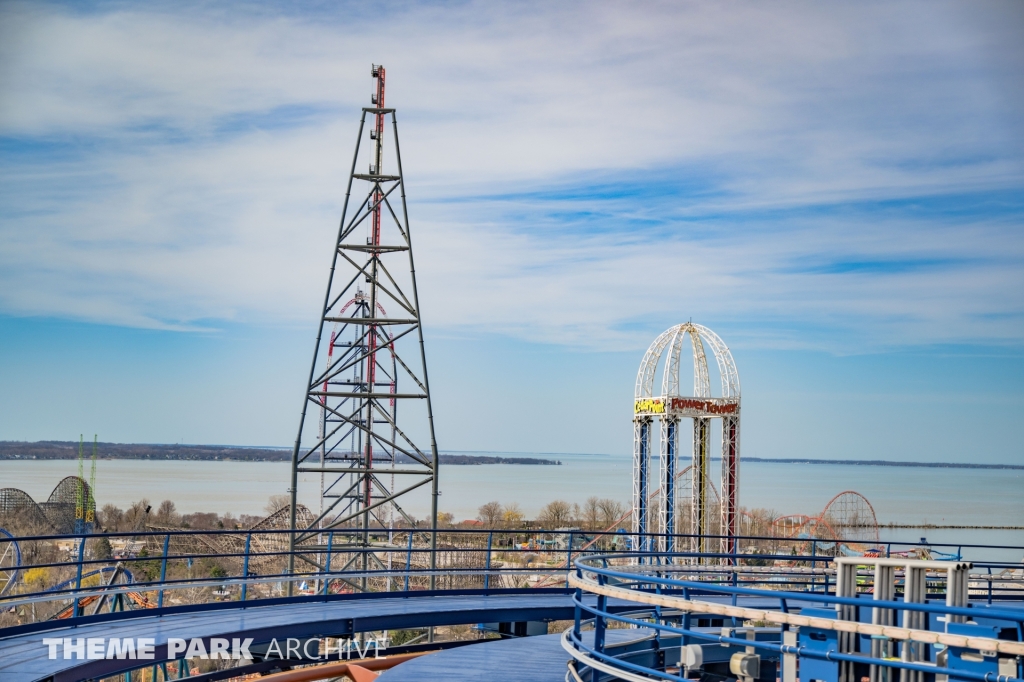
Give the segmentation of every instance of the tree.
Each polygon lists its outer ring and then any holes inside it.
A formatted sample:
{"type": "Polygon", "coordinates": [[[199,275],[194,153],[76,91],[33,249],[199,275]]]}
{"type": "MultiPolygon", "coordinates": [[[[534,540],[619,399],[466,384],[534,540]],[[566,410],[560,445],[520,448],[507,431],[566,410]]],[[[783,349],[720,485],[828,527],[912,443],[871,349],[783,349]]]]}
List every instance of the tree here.
{"type": "Polygon", "coordinates": [[[91,543],[92,558],[100,560],[109,560],[112,555],[112,548],[108,538],[106,537],[100,537],[91,543]]]}
{"type": "Polygon", "coordinates": [[[51,573],[54,569],[44,567],[29,568],[22,574],[21,580],[24,585],[30,587],[30,591],[38,591],[51,587],[51,573]]]}
{"type": "Polygon", "coordinates": [[[449,512],[439,512],[437,516],[438,525],[439,527],[448,528],[452,526],[454,522],[454,515],[449,512]]]}
{"type": "Polygon", "coordinates": [[[620,522],[621,517],[625,514],[626,509],[620,502],[610,499],[605,498],[598,501],[597,504],[600,511],[600,525],[601,529],[606,529],[620,522]]]}
{"type": "Polygon", "coordinates": [[[270,496],[267,503],[264,508],[268,515],[271,515],[284,508],[289,508],[291,504],[291,499],[290,495],[279,494],[270,496]]]}
{"type": "MultiPolygon", "coordinates": [[[[136,580],[140,579],[147,582],[155,580],[160,573],[161,561],[155,560],[139,561],[132,562],[131,570],[136,580]]],[[[145,558],[150,556],[148,550],[144,548],[138,554],[138,558],[145,558]]]]}
{"type": "Polygon", "coordinates": [[[124,514],[124,530],[142,530],[146,526],[151,508],[148,499],[144,498],[134,502],[124,514]]]}
{"type": "Polygon", "coordinates": [[[591,496],[585,502],[580,516],[580,520],[584,528],[591,531],[604,529],[601,525],[602,515],[599,498],[595,496],[591,496]]]}
{"type": "Polygon", "coordinates": [[[503,517],[503,509],[501,504],[497,501],[491,501],[479,507],[477,517],[487,528],[493,528],[499,525],[503,517]]]}
{"type": "Polygon", "coordinates": [[[572,507],[567,502],[560,500],[554,500],[546,505],[541,511],[537,519],[543,529],[552,530],[566,527],[572,525],[573,521],[572,507]]]}
{"type": "Polygon", "coordinates": [[[518,503],[514,502],[503,507],[502,512],[502,519],[503,525],[507,528],[520,528],[525,517],[518,503]]]}
{"type": "Polygon", "coordinates": [[[170,500],[163,500],[158,508],[155,517],[155,522],[159,525],[177,525],[180,521],[180,516],[176,512],[176,506],[174,502],[170,500]]]}
{"type": "Polygon", "coordinates": [[[196,512],[182,517],[182,523],[184,527],[200,530],[209,530],[222,527],[222,524],[218,526],[219,520],[219,515],[213,512],[196,512]]]}
{"type": "Polygon", "coordinates": [[[97,520],[97,525],[109,532],[115,532],[121,529],[124,521],[124,511],[110,503],[103,506],[97,520]]]}

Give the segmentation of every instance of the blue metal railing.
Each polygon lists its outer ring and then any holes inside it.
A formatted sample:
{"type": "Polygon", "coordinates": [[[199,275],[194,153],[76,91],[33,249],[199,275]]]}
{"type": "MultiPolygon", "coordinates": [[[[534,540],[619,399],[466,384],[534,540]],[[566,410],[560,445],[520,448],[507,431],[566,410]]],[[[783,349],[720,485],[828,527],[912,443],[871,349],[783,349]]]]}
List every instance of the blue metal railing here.
{"type": "MultiPolygon", "coordinates": [[[[289,551],[290,530],[167,530],[64,536],[0,537],[0,543],[14,543],[23,559],[14,582],[0,598],[0,628],[22,623],[21,616],[11,617],[12,609],[30,604],[48,608],[35,609],[35,619],[84,616],[89,609],[114,608],[109,596],[126,595],[120,607],[159,607],[180,602],[177,596],[188,590],[191,601],[251,600],[276,597],[286,589],[297,588],[303,594],[328,594],[341,591],[426,589],[430,577],[443,578],[441,588],[476,587],[492,590],[528,585],[564,587],[571,562],[599,552],[612,564],[637,560],[660,561],[659,555],[640,555],[627,550],[611,551],[633,536],[577,530],[497,529],[445,529],[437,531],[438,559],[431,570],[431,529],[360,529],[338,528],[312,535],[303,530],[304,543],[289,551]],[[287,572],[290,557],[295,556],[296,573],[287,572]],[[112,582],[118,575],[133,576],[132,581],[112,582]],[[108,580],[113,566],[124,569],[108,580]],[[359,557],[370,557],[364,570],[359,557]],[[108,548],[118,552],[104,557],[108,548]]],[[[733,564],[705,567],[700,581],[687,588],[699,590],[731,588],[733,596],[745,594],[742,585],[827,595],[834,585],[817,541],[754,536],[738,538],[740,546],[762,546],[766,554],[675,553],[676,558],[733,564]],[[795,556],[785,550],[798,545],[807,548],[795,556]]],[[[987,601],[1024,598],[1024,585],[999,576],[1020,564],[992,562],[976,564],[987,579],[983,592],[987,601]]],[[[957,551],[1018,550],[1024,555],[1024,548],[986,545],[957,545],[957,551]]],[[[647,534],[646,541],[655,546],[665,535],[647,534]]],[[[946,546],[905,543],[900,547],[929,548],[946,546]]],[[[671,536],[678,547],[690,536],[671,536]]]]}
{"type": "MultiPolygon", "coordinates": [[[[681,646],[693,640],[741,647],[740,651],[756,651],[793,656],[791,666],[801,657],[832,662],[839,661],[941,675],[978,682],[1019,682],[1020,657],[1006,659],[1016,673],[1010,674],[961,667],[953,668],[938,662],[868,658],[864,654],[787,645],[783,643],[735,637],[726,632],[692,628],[691,611],[665,619],[661,605],[653,609],[639,594],[678,595],[688,602],[702,596],[712,600],[727,597],[736,606],[738,597],[777,600],[779,613],[789,614],[793,602],[820,605],[844,605],[901,612],[913,611],[944,616],[946,622],[958,616],[971,623],[973,618],[1007,623],[1016,633],[1018,642],[1024,641],[1024,610],[1018,608],[996,608],[991,606],[992,583],[987,590],[988,602],[983,608],[974,605],[960,606],[840,596],[824,592],[770,590],[671,577],[675,574],[694,574],[696,566],[677,564],[689,558],[679,554],[652,555],[646,553],[618,554],[580,558],[575,561],[575,573],[581,580],[586,575],[598,596],[596,607],[582,600],[587,587],[578,587],[575,594],[576,616],[574,626],[564,634],[564,645],[580,661],[584,662],[583,678],[598,681],[603,673],[621,673],[626,680],[631,673],[650,679],[682,681],[688,679],[682,671],[639,663],[633,651],[632,658],[606,646],[605,635],[610,623],[654,630],[652,652],[662,651],[664,636],[678,636],[681,646]],[[629,602],[633,593],[639,609],[654,614],[646,616],[610,611],[602,587],[614,584],[616,595],[629,602]],[[589,645],[582,635],[585,623],[593,626],[593,641],[589,645]],[[614,565],[626,561],[628,565],[614,565]]],[[[931,582],[944,588],[944,577],[935,575],[931,582]]],[[[1024,596],[1016,592],[1017,601],[1024,596]]]]}

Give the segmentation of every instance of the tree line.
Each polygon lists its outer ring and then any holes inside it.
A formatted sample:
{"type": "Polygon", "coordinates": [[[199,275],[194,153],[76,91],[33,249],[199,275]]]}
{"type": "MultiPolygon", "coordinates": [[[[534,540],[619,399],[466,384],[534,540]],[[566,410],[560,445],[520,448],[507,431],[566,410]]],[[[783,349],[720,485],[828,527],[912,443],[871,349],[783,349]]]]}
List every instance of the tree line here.
{"type": "MultiPolygon", "coordinates": [[[[521,506],[515,502],[504,504],[498,501],[491,501],[479,507],[476,520],[484,527],[490,529],[516,529],[531,526],[552,530],[563,528],[578,528],[589,531],[616,530],[623,522],[627,509],[621,502],[611,499],[592,496],[581,505],[560,500],[555,500],[545,505],[534,520],[527,520],[521,506]]],[[[443,521],[439,514],[439,523],[443,521]]]]}
{"type": "MultiPolygon", "coordinates": [[[[582,504],[556,500],[547,503],[533,519],[528,519],[519,503],[492,501],[480,506],[475,520],[456,522],[452,513],[438,512],[438,525],[443,528],[462,526],[491,529],[509,529],[538,528],[554,530],[561,528],[578,528],[589,531],[615,530],[628,524],[627,507],[619,501],[592,496],[582,504]]],[[[123,509],[108,503],[97,512],[97,530],[116,533],[147,530],[150,526],[199,530],[232,530],[250,528],[265,517],[260,515],[202,512],[180,514],[172,500],[164,500],[154,507],[147,498],[143,498],[123,509]]],[[[265,507],[266,514],[270,515],[290,505],[290,498],[286,495],[275,495],[270,497],[265,507]]]]}

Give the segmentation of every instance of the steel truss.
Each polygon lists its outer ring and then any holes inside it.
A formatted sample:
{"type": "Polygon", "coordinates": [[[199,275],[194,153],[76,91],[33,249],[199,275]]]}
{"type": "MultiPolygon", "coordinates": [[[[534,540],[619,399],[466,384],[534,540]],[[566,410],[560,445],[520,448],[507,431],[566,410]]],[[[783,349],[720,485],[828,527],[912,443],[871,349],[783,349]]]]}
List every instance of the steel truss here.
{"type": "MultiPolygon", "coordinates": [[[[677,533],[676,517],[681,511],[678,501],[682,495],[675,484],[678,469],[679,423],[683,418],[692,418],[693,432],[688,523],[683,532],[692,535],[689,551],[702,553],[710,551],[706,537],[711,534],[722,535],[718,550],[727,555],[735,552],[738,529],[740,383],[734,360],[727,346],[714,332],[700,325],[686,323],[671,328],[655,339],[644,356],[637,375],[634,410],[634,454],[633,529],[639,539],[650,531],[647,489],[649,485],[651,450],[650,436],[654,419],[660,420],[660,493],[658,499],[658,533],[666,534],[659,542],[659,552],[679,551],[668,534],[677,533]],[[712,533],[711,522],[710,438],[712,418],[722,419],[722,454],[720,522],[716,533],[712,533]],[[680,363],[683,347],[688,340],[693,351],[694,365],[694,386],[692,398],[680,396],[680,363]],[[722,397],[712,397],[705,344],[709,346],[717,362],[722,385],[722,397]],[[657,369],[666,350],[660,395],[653,395],[657,369]]],[[[650,546],[642,546],[639,551],[652,551],[650,546]]]]}
{"type": "MultiPolygon", "coordinates": [[[[336,528],[363,528],[363,534],[342,534],[369,548],[371,530],[391,528],[414,525],[399,503],[400,497],[429,484],[431,488],[431,529],[436,529],[438,484],[437,471],[438,460],[395,110],[384,107],[385,69],[374,64],[375,90],[371,107],[363,109],[307,385],[305,389],[291,469],[291,519],[292,547],[323,536],[323,531],[336,528]],[[297,523],[298,502],[313,495],[299,493],[304,478],[318,480],[319,506],[311,523],[297,523]],[[408,428],[416,415],[399,406],[423,403],[426,422],[416,424],[416,432],[428,436],[429,446],[421,449],[408,428]],[[390,114],[396,172],[384,173],[385,119],[390,114]],[[372,125],[369,133],[371,157],[367,173],[356,172],[368,116],[372,125]],[[319,414],[319,427],[315,437],[305,433],[310,409],[319,414]],[[366,194],[350,215],[350,198],[357,180],[366,194]]],[[[349,562],[380,563],[377,555],[369,550],[349,562]]],[[[431,568],[435,565],[435,533],[431,534],[431,568]]],[[[294,554],[290,555],[290,570],[294,570],[294,554]]]]}

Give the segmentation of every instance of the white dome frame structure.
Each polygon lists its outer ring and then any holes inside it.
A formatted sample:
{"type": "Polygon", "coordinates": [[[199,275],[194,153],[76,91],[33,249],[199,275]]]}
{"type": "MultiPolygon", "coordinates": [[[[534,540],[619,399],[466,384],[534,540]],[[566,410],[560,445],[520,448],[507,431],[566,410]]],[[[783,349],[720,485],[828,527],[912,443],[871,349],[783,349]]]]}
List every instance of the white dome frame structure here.
{"type": "Polygon", "coordinates": [[[670,328],[657,337],[648,349],[640,365],[636,381],[634,402],[633,528],[640,551],[652,552],[648,503],[650,483],[651,428],[656,418],[660,423],[660,476],[659,517],[656,532],[661,534],[658,550],[667,553],[678,551],[674,541],[676,509],[675,484],[678,454],[678,427],[681,419],[690,418],[693,422],[693,434],[690,518],[692,537],[687,550],[699,553],[708,552],[709,516],[709,447],[711,418],[722,419],[722,444],[720,553],[735,554],[738,529],[740,390],[740,380],[732,354],[720,337],[708,328],[688,322],[670,328]],[[694,359],[694,387],[692,396],[681,396],[679,372],[681,353],[688,336],[692,346],[694,359]],[[721,397],[712,397],[705,344],[710,347],[718,366],[722,387],[721,397]],[[655,396],[654,387],[658,367],[667,350],[660,394],[655,396]]]}

